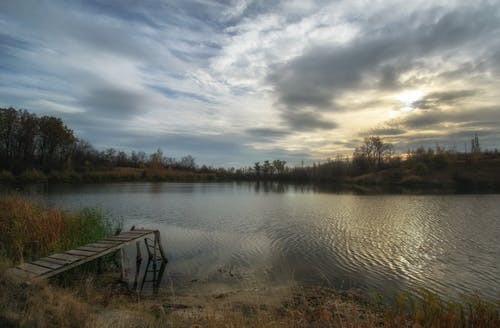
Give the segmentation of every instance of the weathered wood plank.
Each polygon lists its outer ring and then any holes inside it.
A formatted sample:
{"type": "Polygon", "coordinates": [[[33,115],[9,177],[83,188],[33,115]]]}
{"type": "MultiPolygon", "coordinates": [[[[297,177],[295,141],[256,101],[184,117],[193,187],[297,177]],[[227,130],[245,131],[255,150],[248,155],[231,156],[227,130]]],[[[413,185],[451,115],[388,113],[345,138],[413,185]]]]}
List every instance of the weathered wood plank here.
{"type": "Polygon", "coordinates": [[[29,280],[33,279],[37,277],[37,275],[30,272],[19,269],[14,267],[7,270],[7,274],[11,275],[19,279],[24,280],[29,280]]]}
{"type": "Polygon", "coordinates": [[[93,247],[101,249],[105,249],[109,248],[115,244],[109,244],[95,243],[91,243],[93,244],[88,244],[83,247],[93,247]]]}
{"type": "Polygon", "coordinates": [[[107,244],[116,245],[122,243],[119,241],[115,240],[111,240],[103,239],[105,240],[101,240],[96,243],[103,244],[107,244]]]}
{"type": "Polygon", "coordinates": [[[110,247],[101,248],[95,247],[90,246],[86,245],[84,246],[83,246],[76,248],[76,250],[92,252],[92,253],[99,252],[100,252],[110,247]]]}
{"type": "Polygon", "coordinates": [[[144,236],[141,236],[136,238],[129,241],[120,242],[107,249],[102,252],[96,254],[82,259],[77,262],[71,263],[59,269],[52,271],[41,276],[41,278],[48,278],[57,274],[93,260],[97,259],[121,249],[122,248],[136,242],[136,241],[141,239],[144,236]]]}
{"type": "Polygon", "coordinates": [[[112,247],[113,244],[106,243],[108,244],[100,243],[90,243],[92,244],[88,244],[82,247],[93,247],[101,249],[106,249],[112,247]]]}
{"type": "Polygon", "coordinates": [[[122,235],[124,236],[115,236],[109,237],[103,240],[110,241],[129,241],[129,240],[137,238],[137,237],[132,235],[130,236],[122,235]]]}
{"type": "Polygon", "coordinates": [[[17,268],[22,270],[30,272],[37,275],[41,275],[50,271],[52,270],[49,268],[39,266],[34,264],[28,263],[23,263],[25,264],[18,265],[17,268]]]}
{"type": "Polygon", "coordinates": [[[56,253],[58,254],[53,254],[48,257],[51,258],[62,260],[68,262],[66,263],[71,263],[79,261],[85,257],[79,256],[66,254],[56,253]]]}
{"type": "Polygon", "coordinates": [[[44,257],[46,258],[42,258],[39,260],[43,260],[43,261],[52,263],[64,266],[71,262],[66,261],[68,260],[55,259],[57,258],[44,257]]]}
{"type": "Polygon", "coordinates": [[[124,234],[149,234],[154,232],[156,230],[147,230],[143,229],[141,230],[138,229],[134,230],[130,230],[123,233],[124,234]]]}
{"type": "Polygon", "coordinates": [[[65,265],[65,263],[59,264],[58,264],[41,259],[33,262],[32,263],[34,264],[51,269],[57,269],[65,265]]]}
{"type": "Polygon", "coordinates": [[[64,252],[67,254],[81,256],[88,257],[86,256],[96,255],[94,254],[99,253],[99,251],[88,251],[78,250],[74,249],[76,250],[71,250],[64,252]]]}
{"type": "Polygon", "coordinates": [[[90,243],[64,253],[57,253],[30,263],[26,263],[10,269],[11,274],[22,279],[32,279],[47,278],[75,267],[87,262],[97,259],[121,249],[128,245],[135,243],[151,233],[155,233],[156,230],[139,229],[125,232],[119,235],[109,237],[94,243],[90,243]]]}

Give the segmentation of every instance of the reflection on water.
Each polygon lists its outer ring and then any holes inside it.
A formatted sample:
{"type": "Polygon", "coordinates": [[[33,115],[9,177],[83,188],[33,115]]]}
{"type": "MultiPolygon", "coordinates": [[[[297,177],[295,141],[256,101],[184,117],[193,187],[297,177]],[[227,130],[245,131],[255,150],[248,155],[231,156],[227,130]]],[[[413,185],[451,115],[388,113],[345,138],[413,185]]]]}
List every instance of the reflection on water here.
{"type": "Polygon", "coordinates": [[[127,265],[126,276],[122,279],[128,279],[132,289],[140,295],[152,293],[153,294],[157,294],[165,272],[166,266],[168,261],[161,256],[161,251],[155,240],[148,237],[144,239],[144,245],[148,255],[147,262],[143,262],[142,254],[144,253],[140,244],[138,241],[135,246],[128,247],[127,258],[130,259],[135,256],[135,265],[127,265]],[[132,255],[131,248],[135,248],[135,254],[132,255]],[[132,270],[134,273],[133,280],[130,279],[132,270]]]}
{"type": "Polygon", "coordinates": [[[100,206],[109,216],[123,218],[126,229],[133,225],[160,229],[169,260],[168,277],[176,287],[211,286],[218,288],[278,284],[294,281],[300,284],[318,284],[339,287],[358,287],[382,291],[389,294],[398,289],[413,289],[425,287],[442,294],[455,296],[464,291],[479,291],[485,296],[498,297],[500,290],[499,273],[500,245],[498,238],[500,231],[500,195],[364,195],[327,191],[323,188],[272,183],[122,183],[124,184],[70,185],[51,187],[39,194],[50,204],[72,209],[84,206],[100,206]]]}

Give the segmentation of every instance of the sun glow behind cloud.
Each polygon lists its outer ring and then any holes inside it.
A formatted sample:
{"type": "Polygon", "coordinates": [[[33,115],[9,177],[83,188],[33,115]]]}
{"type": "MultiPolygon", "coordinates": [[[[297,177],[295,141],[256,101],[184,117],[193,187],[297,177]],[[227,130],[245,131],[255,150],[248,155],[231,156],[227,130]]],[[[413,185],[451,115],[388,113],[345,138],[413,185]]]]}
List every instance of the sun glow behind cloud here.
{"type": "Polygon", "coordinates": [[[424,93],[420,90],[416,89],[417,90],[407,90],[396,95],[395,98],[396,99],[400,101],[402,106],[401,109],[402,111],[407,112],[413,111],[415,109],[413,106],[414,103],[422,98],[423,94],[424,93]]]}

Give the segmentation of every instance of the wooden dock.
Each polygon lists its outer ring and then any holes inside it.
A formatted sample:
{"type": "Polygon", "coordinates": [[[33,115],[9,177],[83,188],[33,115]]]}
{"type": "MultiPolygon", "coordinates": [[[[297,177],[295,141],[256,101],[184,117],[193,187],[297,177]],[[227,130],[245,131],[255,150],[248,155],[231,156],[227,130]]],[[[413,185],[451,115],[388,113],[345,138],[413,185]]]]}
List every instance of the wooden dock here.
{"type": "MultiPolygon", "coordinates": [[[[139,242],[149,235],[154,235],[154,245],[159,251],[159,256],[167,261],[165,254],[161,246],[159,230],[152,230],[140,229],[138,230],[132,230],[116,235],[61,253],[57,253],[31,262],[18,265],[8,270],[14,275],[24,280],[45,279],[83,264],[103,257],[104,256],[121,250],[122,254],[121,259],[122,273],[123,275],[123,248],[133,243],[137,243],[137,259],[141,258],[139,242]]],[[[149,257],[154,256],[150,252],[149,257]]],[[[154,254],[155,258],[158,255],[154,254]]]]}

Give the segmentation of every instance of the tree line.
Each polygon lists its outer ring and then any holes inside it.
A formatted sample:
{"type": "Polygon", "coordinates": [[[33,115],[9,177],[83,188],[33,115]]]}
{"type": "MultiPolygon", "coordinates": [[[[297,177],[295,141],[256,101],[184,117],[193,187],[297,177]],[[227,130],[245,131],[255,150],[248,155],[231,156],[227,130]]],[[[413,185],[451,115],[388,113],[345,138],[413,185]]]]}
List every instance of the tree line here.
{"type": "Polygon", "coordinates": [[[492,151],[482,149],[477,134],[470,141],[470,152],[461,152],[440,147],[428,148],[419,147],[404,154],[395,153],[393,145],[376,136],[366,137],[360,145],[354,149],[351,156],[337,155],[336,158],[310,164],[289,166],[286,161],[278,159],[258,161],[252,166],[237,168],[218,168],[197,164],[194,157],[187,155],[178,159],[166,156],[160,148],[149,154],[143,151],[133,151],[129,153],[112,148],[97,150],[90,143],[75,136],[73,130],[67,127],[61,119],[53,116],[38,116],[25,110],[17,110],[13,108],[0,108],[0,170],[18,175],[29,170],[38,170],[44,173],[59,171],[81,173],[109,171],[124,168],[140,171],[144,170],[142,177],[149,173],[161,178],[165,170],[187,172],[220,180],[270,180],[308,182],[338,182],[356,178],[380,172],[392,172],[383,179],[403,180],[405,175],[420,177],[454,167],[457,175],[461,175],[457,168],[476,165],[481,161],[499,159],[500,155],[496,149],[492,151]]]}
{"type": "Polygon", "coordinates": [[[46,172],[57,170],[82,171],[105,169],[121,167],[144,168],[148,167],[157,168],[169,168],[181,170],[195,170],[196,166],[195,160],[190,154],[179,159],[165,156],[160,148],[155,153],[147,154],[143,151],[133,151],[129,154],[125,152],[111,148],[100,151],[96,149],[88,142],[75,136],[73,130],[67,127],[61,119],[53,116],[38,116],[25,110],[17,110],[13,108],[0,108],[0,170],[6,170],[16,174],[32,169],[36,169],[46,172]]]}

